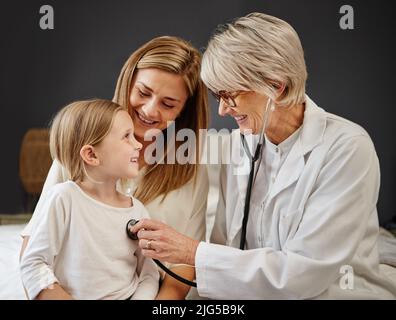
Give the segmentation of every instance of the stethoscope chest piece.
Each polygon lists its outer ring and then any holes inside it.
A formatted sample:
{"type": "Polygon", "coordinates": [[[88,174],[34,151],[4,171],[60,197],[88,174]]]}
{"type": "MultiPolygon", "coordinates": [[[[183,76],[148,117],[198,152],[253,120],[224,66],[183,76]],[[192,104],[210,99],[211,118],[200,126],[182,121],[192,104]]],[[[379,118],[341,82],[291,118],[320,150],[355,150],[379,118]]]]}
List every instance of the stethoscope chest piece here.
{"type": "MultiPolygon", "coordinates": [[[[189,280],[185,279],[177,274],[170,270],[164,265],[159,261],[155,259],[153,259],[154,262],[167,273],[174,278],[183,283],[190,286],[196,287],[197,285],[196,283],[189,280]]],[[[127,222],[126,227],[126,232],[128,237],[133,240],[139,240],[137,234],[132,232],[131,229],[133,226],[139,222],[139,220],[132,219],[127,222]]]]}
{"type": "Polygon", "coordinates": [[[136,233],[134,233],[130,230],[133,226],[139,222],[139,220],[132,219],[128,221],[126,227],[126,232],[129,238],[133,240],[138,240],[138,237],[136,233]]]}

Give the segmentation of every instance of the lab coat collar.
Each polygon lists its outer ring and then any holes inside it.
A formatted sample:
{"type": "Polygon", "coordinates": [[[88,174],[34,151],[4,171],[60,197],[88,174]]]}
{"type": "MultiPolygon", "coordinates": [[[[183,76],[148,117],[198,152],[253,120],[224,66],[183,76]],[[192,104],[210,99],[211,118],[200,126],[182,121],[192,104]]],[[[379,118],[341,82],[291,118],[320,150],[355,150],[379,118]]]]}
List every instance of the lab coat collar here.
{"type": "Polygon", "coordinates": [[[299,137],[301,148],[302,155],[304,155],[312,150],[312,149],[323,141],[323,138],[326,127],[326,113],[323,109],[319,107],[306,95],[306,99],[304,117],[301,133],[299,137]]]}
{"type": "Polygon", "coordinates": [[[270,199],[276,196],[280,192],[296,181],[300,177],[305,165],[305,155],[313,150],[316,146],[322,142],[326,126],[326,114],[324,110],[320,108],[306,95],[306,99],[304,117],[302,128],[299,136],[292,148],[279,172],[274,185],[271,191],[270,199]]]}

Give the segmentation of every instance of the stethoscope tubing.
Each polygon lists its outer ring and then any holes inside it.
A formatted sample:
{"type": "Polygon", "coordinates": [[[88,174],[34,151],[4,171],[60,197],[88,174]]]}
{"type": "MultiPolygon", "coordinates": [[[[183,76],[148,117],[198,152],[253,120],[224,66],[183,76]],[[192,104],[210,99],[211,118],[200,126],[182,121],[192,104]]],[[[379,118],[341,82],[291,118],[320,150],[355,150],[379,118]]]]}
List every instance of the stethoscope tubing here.
{"type": "Polygon", "coordinates": [[[242,145],[250,161],[250,169],[249,176],[246,193],[244,207],[244,213],[242,223],[241,235],[240,244],[240,249],[243,250],[245,249],[246,239],[246,231],[250,208],[250,203],[252,190],[254,183],[260,164],[259,162],[255,173],[255,166],[256,162],[261,160],[262,152],[265,141],[265,131],[267,127],[268,123],[269,113],[274,110],[274,106],[270,107],[271,101],[269,98],[264,112],[263,125],[260,136],[258,144],[255,151],[254,156],[252,156],[244,136],[241,132],[242,145]]]}

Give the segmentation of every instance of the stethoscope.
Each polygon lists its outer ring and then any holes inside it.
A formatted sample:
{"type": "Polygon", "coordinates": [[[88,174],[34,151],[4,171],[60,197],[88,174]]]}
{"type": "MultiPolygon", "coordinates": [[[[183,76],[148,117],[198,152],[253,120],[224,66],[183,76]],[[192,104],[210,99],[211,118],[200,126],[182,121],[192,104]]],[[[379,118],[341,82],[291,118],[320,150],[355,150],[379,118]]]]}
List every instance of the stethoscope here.
{"type": "MultiPolygon", "coordinates": [[[[154,262],[163,270],[168,274],[177,280],[185,284],[193,287],[197,287],[197,284],[194,282],[186,279],[180,276],[169,269],[158,260],[157,259],[153,259],[154,262]]],[[[126,228],[126,232],[129,238],[133,240],[139,240],[139,239],[136,233],[131,232],[131,230],[130,230],[133,226],[139,222],[139,220],[132,219],[127,222],[126,228]]]]}
{"type": "MultiPolygon", "coordinates": [[[[250,151],[246,141],[245,137],[241,132],[241,137],[242,145],[245,151],[249,158],[250,162],[250,169],[245,200],[244,209],[244,214],[242,224],[240,247],[241,251],[245,249],[247,224],[249,215],[250,207],[251,194],[254,183],[259,167],[259,164],[256,169],[255,163],[260,159],[261,161],[263,147],[265,142],[265,133],[268,123],[269,113],[274,110],[274,104],[270,108],[271,101],[269,98],[264,112],[263,125],[260,136],[259,141],[253,156],[250,151]]],[[[168,274],[177,280],[185,284],[193,287],[197,287],[196,282],[191,281],[184,278],[175,273],[169,269],[158,260],[154,259],[152,260],[163,270],[168,274]]],[[[126,226],[126,232],[129,238],[133,240],[139,240],[136,233],[131,232],[131,228],[140,220],[130,219],[126,226]]]]}

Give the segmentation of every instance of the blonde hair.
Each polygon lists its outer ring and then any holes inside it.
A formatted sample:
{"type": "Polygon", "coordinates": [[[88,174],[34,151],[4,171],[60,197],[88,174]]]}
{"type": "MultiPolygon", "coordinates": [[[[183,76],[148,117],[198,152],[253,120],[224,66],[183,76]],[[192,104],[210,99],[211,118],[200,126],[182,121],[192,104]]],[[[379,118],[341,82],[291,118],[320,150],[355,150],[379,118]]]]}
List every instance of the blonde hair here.
{"type": "Polygon", "coordinates": [[[50,150],[52,158],[57,159],[68,172],[71,180],[76,181],[83,181],[85,174],[83,160],[80,155],[80,150],[85,145],[97,146],[107,136],[111,129],[115,115],[118,111],[126,109],[111,101],[95,99],[96,100],[80,101],[74,102],[61,109],[53,119],[50,132],[50,150]]]}
{"type": "Polygon", "coordinates": [[[214,92],[225,90],[230,92],[237,91],[255,91],[267,95],[278,105],[289,106],[304,102],[305,98],[305,87],[307,76],[304,54],[300,40],[296,32],[289,24],[282,20],[272,16],[260,13],[251,13],[228,24],[219,26],[211,38],[203,55],[201,77],[210,90],[214,92]],[[286,87],[279,97],[277,91],[282,85],[286,87]]]}
{"type": "MultiPolygon", "coordinates": [[[[199,141],[199,129],[204,129],[208,127],[209,116],[207,96],[207,89],[200,77],[201,56],[200,52],[187,42],[177,37],[164,36],[155,38],[138,48],[128,59],[122,69],[118,79],[113,101],[127,108],[132,116],[130,97],[132,86],[132,80],[136,70],[148,68],[155,68],[182,76],[187,87],[189,96],[183,109],[175,121],[176,135],[179,129],[188,128],[193,130],[197,139],[196,150],[196,156],[198,160],[201,141],[199,141]]],[[[192,178],[196,178],[197,164],[166,164],[166,155],[164,164],[149,164],[145,175],[133,195],[145,204],[162,195],[162,201],[170,191],[177,189],[189,182],[192,178]]],[[[176,148],[182,143],[177,141],[176,148]]],[[[165,156],[168,150],[165,144],[165,156]]]]}

